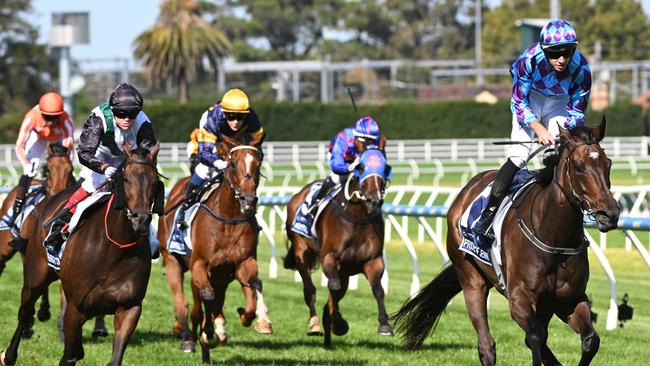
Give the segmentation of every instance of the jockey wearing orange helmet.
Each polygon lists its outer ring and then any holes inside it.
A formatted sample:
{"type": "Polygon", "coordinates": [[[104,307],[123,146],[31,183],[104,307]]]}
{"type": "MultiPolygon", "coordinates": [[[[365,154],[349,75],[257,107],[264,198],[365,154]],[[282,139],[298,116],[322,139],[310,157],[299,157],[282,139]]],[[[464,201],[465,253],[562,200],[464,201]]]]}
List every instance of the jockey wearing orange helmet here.
{"type": "Polygon", "coordinates": [[[20,178],[18,191],[14,202],[13,213],[9,225],[13,225],[15,219],[21,210],[24,203],[24,197],[27,192],[32,179],[38,174],[40,159],[49,143],[61,143],[71,151],[73,144],[73,136],[74,124],[69,115],[65,112],[63,99],[58,93],[48,92],[41,96],[38,105],[34,106],[24,117],[15,146],[16,154],[23,167],[23,174],[20,178]]]}

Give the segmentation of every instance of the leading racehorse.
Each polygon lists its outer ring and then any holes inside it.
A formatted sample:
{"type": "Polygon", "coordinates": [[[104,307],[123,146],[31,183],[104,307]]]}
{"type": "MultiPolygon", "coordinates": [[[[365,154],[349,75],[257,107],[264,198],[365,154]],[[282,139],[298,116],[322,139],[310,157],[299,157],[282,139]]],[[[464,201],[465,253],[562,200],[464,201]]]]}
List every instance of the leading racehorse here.
{"type": "Polygon", "coordinates": [[[300,209],[313,183],[305,187],[291,198],[287,206],[286,232],[291,244],[284,262],[285,269],[297,269],[303,281],[304,300],[309,309],[310,317],[307,335],[320,335],[320,326],[315,308],[316,290],[311,278],[311,272],[319,259],[322,269],[328,280],[329,298],[323,309],[324,346],[331,347],[331,332],[339,336],[347,333],[349,327],[339,311],[339,303],[347,291],[349,276],[363,272],[369,282],[378,306],[379,334],[393,335],[384,304],[384,292],[381,281],[385,266],[383,257],[384,237],[384,224],[381,208],[391,168],[387,165],[384,150],[385,140],[383,136],[378,146],[368,147],[362,144],[359,150],[360,159],[354,174],[317,219],[316,226],[318,245],[315,240],[298,234],[292,230],[292,224],[296,215],[296,211],[300,209]]]}
{"type": "MultiPolygon", "coordinates": [[[[616,228],[620,210],[610,190],[610,175],[611,161],[598,143],[604,138],[606,125],[604,117],[599,126],[591,129],[583,126],[561,131],[559,138],[559,150],[553,161],[536,174],[538,180],[519,205],[506,214],[501,231],[503,271],[511,316],[525,332],[525,342],[532,352],[533,365],[560,365],[547,344],[549,320],[555,314],[581,336],[582,356],[578,365],[589,365],[599,348],[599,337],[593,328],[587,296],[585,292],[589,275],[587,242],[584,236],[583,219],[585,213],[596,220],[600,231],[605,232],[616,228]]],[[[488,328],[486,303],[490,287],[499,288],[494,269],[465,255],[459,249],[462,238],[459,226],[461,216],[468,206],[495,176],[493,171],[479,174],[466,185],[449,209],[448,220],[447,248],[452,264],[448,266],[430,283],[402,307],[396,315],[397,330],[403,334],[408,349],[418,348],[433,328],[450,299],[462,290],[469,315],[478,336],[479,359],[483,365],[494,365],[496,361],[496,346],[488,328]]]]}
{"type": "MultiPolygon", "coordinates": [[[[113,352],[109,365],[120,365],[128,342],[137,324],[151,269],[151,254],[148,238],[152,212],[162,212],[164,193],[164,188],[156,168],[157,144],[151,151],[140,148],[131,151],[126,144],[124,150],[126,159],[112,184],[113,193],[110,198],[89,209],[76,229],[69,237],[61,261],[61,270],[59,274],[67,300],[64,318],[64,353],[59,365],[73,365],[84,357],[81,332],[83,323],[91,317],[103,314],[115,314],[113,352]]],[[[39,267],[32,270],[26,268],[19,312],[19,322],[8,349],[0,357],[0,364],[13,365],[16,360],[20,336],[33,315],[33,303],[57,274],[39,267]]],[[[39,234],[36,239],[40,246],[32,245],[34,255],[46,257],[42,243],[48,228],[42,228],[41,223],[51,221],[51,217],[62,207],[73,190],[67,189],[53,198],[39,216],[39,234]]],[[[26,257],[31,253],[28,245],[26,257]]]]}
{"type": "Polygon", "coordinates": [[[236,139],[220,135],[219,156],[224,157],[228,164],[224,171],[221,183],[201,204],[192,225],[191,238],[193,245],[190,266],[192,277],[193,308],[191,313],[194,334],[197,334],[197,325],[201,323],[200,341],[203,362],[209,362],[209,349],[225,342],[225,334],[218,335],[219,331],[224,332],[225,318],[223,312],[226,290],[229,283],[235,279],[241,284],[246,301],[246,307],[238,309],[243,326],[250,326],[256,315],[256,310],[262,289],[262,283],[258,277],[257,252],[259,227],[255,215],[258,199],[256,190],[259,183],[260,167],[262,160],[260,148],[264,135],[252,139],[245,135],[236,139]],[[201,308],[202,303],[205,309],[205,318],[201,308]]]}

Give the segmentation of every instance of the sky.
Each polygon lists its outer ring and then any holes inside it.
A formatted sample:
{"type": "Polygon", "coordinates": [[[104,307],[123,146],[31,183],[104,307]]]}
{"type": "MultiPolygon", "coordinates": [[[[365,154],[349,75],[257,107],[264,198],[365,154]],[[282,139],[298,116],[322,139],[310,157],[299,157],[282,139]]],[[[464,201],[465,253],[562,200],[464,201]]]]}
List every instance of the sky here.
{"type": "MultiPolygon", "coordinates": [[[[71,48],[71,56],[76,59],[90,59],[127,58],[131,68],[135,66],[132,55],[132,42],[143,31],[153,25],[159,12],[160,0],[32,0],[33,11],[27,18],[39,28],[40,43],[46,43],[49,38],[52,12],[90,12],[90,45],[76,45],[71,48]]],[[[646,14],[650,14],[650,0],[641,0],[643,8],[646,14]]],[[[498,4],[500,0],[484,0],[491,6],[498,4]]]]}

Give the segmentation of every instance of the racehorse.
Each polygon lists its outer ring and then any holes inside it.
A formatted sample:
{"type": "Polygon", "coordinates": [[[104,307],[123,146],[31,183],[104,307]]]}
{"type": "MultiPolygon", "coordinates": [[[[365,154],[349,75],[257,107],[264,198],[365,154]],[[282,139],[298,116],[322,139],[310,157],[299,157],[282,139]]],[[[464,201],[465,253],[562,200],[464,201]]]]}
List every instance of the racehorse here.
{"type": "Polygon", "coordinates": [[[389,324],[384,302],[384,291],[381,285],[381,279],[385,266],[383,258],[384,234],[384,223],[381,211],[385,191],[390,173],[390,167],[386,163],[384,151],[385,140],[382,138],[379,146],[368,148],[359,142],[360,159],[354,174],[346,183],[343,190],[337,194],[316,220],[317,241],[295,233],[291,229],[297,211],[303,203],[313,183],[309,184],[291,198],[287,206],[286,233],[291,244],[284,260],[284,268],[298,270],[303,282],[304,299],[309,309],[310,318],[307,335],[321,335],[321,330],[315,308],[316,290],[311,278],[311,272],[318,260],[321,264],[323,272],[328,279],[329,298],[323,309],[324,346],[331,347],[331,332],[339,336],[347,333],[349,327],[339,311],[339,303],[345,294],[348,286],[349,276],[363,272],[370,284],[378,306],[379,334],[392,335],[393,331],[389,324]]]}
{"type": "MultiPolygon", "coordinates": [[[[32,185],[36,185],[41,184],[46,195],[46,199],[41,202],[41,207],[50,198],[67,187],[75,183],[76,181],[73,175],[73,165],[70,156],[70,151],[59,142],[54,144],[49,144],[47,148],[48,152],[45,169],[45,180],[35,179],[32,181],[32,185]]],[[[0,231],[0,274],[2,274],[7,262],[13,257],[17,250],[11,243],[13,238],[10,230],[0,231]]],[[[12,207],[19,190],[24,188],[17,185],[9,192],[0,209],[0,217],[4,216],[7,211],[12,207]]],[[[17,238],[15,242],[19,244],[24,244],[24,237],[22,238],[17,238]]]]}
{"type": "Polygon", "coordinates": [[[468,206],[495,176],[493,171],[479,174],[464,187],[448,211],[447,248],[452,264],[448,266],[412,299],[405,303],[395,316],[398,332],[403,333],[407,348],[414,349],[420,347],[451,298],[462,290],[469,316],[477,333],[479,357],[483,365],[494,365],[496,361],[496,348],[487,323],[487,298],[489,290],[493,286],[507,297],[512,318],[525,332],[525,342],[532,353],[533,365],[560,365],[547,344],[549,322],[554,314],[580,334],[582,355],[579,364],[588,365],[597,353],[600,340],[593,327],[588,300],[585,292],[589,275],[587,248],[588,243],[583,233],[583,221],[585,213],[596,220],[600,231],[605,232],[616,228],[620,210],[610,190],[610,175],[611,161],[598,143],[605,137],[605,117],[596,128],[578,127],[560,132],[558,152],[551,161],[545,159],[546,167],[536,173],[537,181],[520,203],[508,211],[503,221],[500,238],[503,244],[500,253],[503,265],[502,272],[505,278],[505,293],[500,289],[494,270],[481,262],[464,256],[459,248],[462,238],[459,226],[459,219],[468,206]]]}
{"type": "MultiPolygon", "coordinates": [[[[67,300],[64,317],[64,353],[59,365],[73,365],[84,357],[81,329],[83,324],[88,318],[102,314],[115,314],[113,352],[109,365],[121,365],[127,343],[137,324],[151,269],[151,254],[148,239],[148,232],[152,213],[162,212],[164,193],[164,188],[156,168],[156,156],[159,149],[158,144],[150,150],[140,148],[132,150],[125,143],[124,150],[126,160],[113,178],[110,198],[88,210],[75,231],[69,236],[61,261],[61,270],[59,274],[67,300]]],[[[19,322],[8,349],[0,357],[0,364],[13,365],[16,360],[20,336],[33,314],[34,301],[48,284],[56,278],[56,274],[47,267],[24,267],[25,275],[19,312],[19,322]]],[[[48,222],[59,211],[73,191],[74,187],[56,195],[39,215],[37,242],[42,243],[48,231],[41,223],[48,222]]],[[[42,257],[41,261],[45,261],[45,250],[41,243],[36,255],[42,257]]],[[[30,255],[30,248],[37,248],[28,246],[26,258],[30,255]]]]}
{"type": "Polygon", "coordinates": [[[201,205],[192,223],[191,239],[193,244],[190,266],[192,277],[193,306],[191,313],[194,335],[197,336],[197,327],[200,323],[201,333],[199,339],[201,345],[203,362],[208,363],[210,357],[209,350],[225,342],[225,334],[219,335],[217,330],[224,329],[225,319],[223,311],[226,290],[229,283],[235,279],[241,284],[246,301],[246,308],[238,308],[241,322],[246,327],[250,326],[255,317],[258,304],[258,297],[262,289],[262,283],[258,277],[257,255],[258,235],[259,229],[255,216],[258,198],[256,191],[259,182],[260,168],[262,159],[260,149],[264,136],[251,138],[245,135],[236,139],[221,135],[218,147],[219,156],[225,157],[228,163],[219,186],[211,192],[201,205]],[[201,306],[205,308],[205,318],[201,306]]]}

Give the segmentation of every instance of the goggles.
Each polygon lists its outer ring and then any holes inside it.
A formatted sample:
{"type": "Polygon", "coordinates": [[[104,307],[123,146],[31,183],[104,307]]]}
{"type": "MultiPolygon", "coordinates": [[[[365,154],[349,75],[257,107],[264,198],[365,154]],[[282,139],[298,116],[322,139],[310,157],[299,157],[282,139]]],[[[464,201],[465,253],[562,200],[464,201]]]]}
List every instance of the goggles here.
{"type": "Polygon", "coordinates": [[[226,119],[226,120],[231,121],[235,120],[239,121],[243,121],[246,117],[248,115],[245,113],[225,112],[224,111],[224,115],[226,119]]]}
{"type": "Polygon", "coordinates": [[[123,111],[121,110],[113,110],[113,114],[116,118],[125,119],[127,118],[132,120],[136,118],[140,111],[136,110],[123,111]]]}
{"type": "Polygon", "coordinates": [[[558,59],[562,57],[566,59],[570,58],[574,53],[576,49],[576,45],[572,44],[564,44],[543,49],[545,56],[549,59],[558,59]]]}

